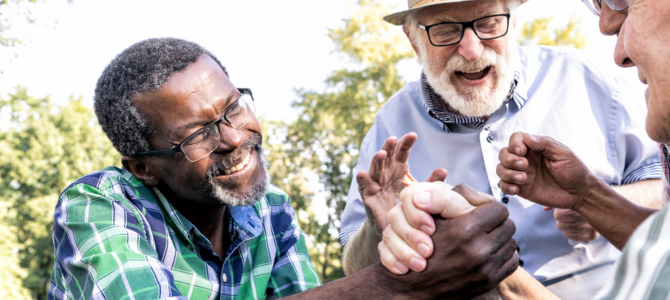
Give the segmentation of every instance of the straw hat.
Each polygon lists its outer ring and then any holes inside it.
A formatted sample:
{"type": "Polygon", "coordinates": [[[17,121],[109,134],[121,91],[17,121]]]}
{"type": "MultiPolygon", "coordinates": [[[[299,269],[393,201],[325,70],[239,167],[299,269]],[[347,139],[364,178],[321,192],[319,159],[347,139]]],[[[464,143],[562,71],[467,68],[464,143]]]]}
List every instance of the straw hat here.
{"type": "MultiPolygon", "coordinates": [[[[473,0],[408,0],[408,10],[398,12],[388,15],[383,18],[385,21],[394,25],[402,25],[405,17],[409,14],[422,8],[437,5],[451,3],[470,1],[475,1],[473,0]]],[[[523,4],[529,0],[519,0],[523,4]]]]}

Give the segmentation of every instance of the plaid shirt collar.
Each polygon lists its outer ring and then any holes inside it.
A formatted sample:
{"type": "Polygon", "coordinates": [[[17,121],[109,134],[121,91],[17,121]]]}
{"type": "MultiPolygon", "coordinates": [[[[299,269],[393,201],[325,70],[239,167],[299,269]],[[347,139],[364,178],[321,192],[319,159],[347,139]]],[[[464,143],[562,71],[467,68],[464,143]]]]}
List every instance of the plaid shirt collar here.
{"type": "MultiPolygon", "coordinates": [[[[485,122],[483,119],[475,117],[467,117],[454,114],[448,111],[445,105],[445,102],[441,96],[436,93],[427,81],[426,75],[422,71],[421,79],[425,101],[426,99],[424,106],[430,116],[443,123],[443,129],[448,132],[452,132],[449,127],[452,124],[473,124],[476,128],[480,129],[484,126],[485,122]]],[[[506,97],[504,104],[506,104],[512,99],[519,109],[525,104],[525,99],[516,93],[516,92],[519,81],[519,72],[516,70],[509,92],[506,97]]]]}
{"type": "MultiPolygon", "coordinates": [[[[254,204],[247,206],[241,206],[235,207],[227,206],[228,212],[231,217],[228,227],[228,230],[234,245],[261,235],[262,231],[262,221],[254,204]]],[[[180,213],[175,209],[172,205],[158,189],[154,186],[153,192],[157,197],[160,204],[167,213],[168,217],[165,222],[171,223],[176,232],[178,232],[188,241],[192,243],[194,242],[205,248],[212,249],[211,245],[204,235],[189,221],[180,213]]],[[[234,250],[231,246],[229,251],[234,250]]]]}

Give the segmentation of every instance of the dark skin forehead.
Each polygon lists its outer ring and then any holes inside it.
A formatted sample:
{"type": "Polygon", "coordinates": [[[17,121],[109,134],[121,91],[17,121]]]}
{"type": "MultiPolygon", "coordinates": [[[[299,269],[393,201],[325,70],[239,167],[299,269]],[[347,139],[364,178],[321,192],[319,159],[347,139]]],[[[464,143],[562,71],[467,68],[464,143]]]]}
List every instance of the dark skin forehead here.
{"type": "Polygon", "coordinates": [[[219,65],[208,54],[202,54],[197,61],[189,65],[182,71],[174,74],[159,90],[140,94],[135,98],[133,104],[148,120],[154,127],[156,131],[152,136],[150,141],[154,149],[169,148],[178,144],[194,132],[208,123],[215,121],[222,116],[224,111],[240,94],[230,81],[219,65]]]}

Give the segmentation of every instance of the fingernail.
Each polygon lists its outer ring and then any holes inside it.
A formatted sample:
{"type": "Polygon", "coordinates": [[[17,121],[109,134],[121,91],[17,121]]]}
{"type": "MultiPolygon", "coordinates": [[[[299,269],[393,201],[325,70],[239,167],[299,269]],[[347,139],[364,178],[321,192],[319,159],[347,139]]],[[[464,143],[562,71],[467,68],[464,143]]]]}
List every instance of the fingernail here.
{"type": "Polygon", "coordinates": [[[492,195],[485,193],[477,191],[477,194],[482,197],[489,199],[487,200],[495,201],[495,199],[492,195]]]}
{"type": "Polygon", "coordinates": [[[523,175],[521,174],[516,174],[514,177],[514,178],[517,182],[521,182],[523,179],[523,175]]]}
{"type": "Polygon", "coordinates": [[[421,228],[422,231],[429,235],[432,235],[434,231],[434,229],[433,228],[426,225],[422,225],[421,228]]]}
{"type": "Polygon", "coordinates": [[[425,258],[429,256],[430,252],[428,245],[422,243],[418,245],[418,249],[420,254],[425,258]]]}
{"type": "Polygon", "coordinates": [[[515,163],[515,167],[518,169],[522,169],[524,166],[524,165],[523,161],[519,161],[515,163]]]}
{"type": "Polygon", "coordinates": [[[431,194],[426,192],[420,192],[416,194],[414,198],[415,200],[418,205],[424,206],[430,203],[431,198],[431,194]]]}
{"type": "Polygon", "coordinates": [[[425,267],[425,262],[422,261],[415,257],[410,260],[410,265],[411,265],[413,270],[416,271],[423,271],[425,267]]]}
{"type": "Polygon", "coordinates": [[[405,273],[409,270],[405,265],[400,262],[397,262],[395,265],[397,270],[401,273],[405,273]]]}
{"type": "Polygon", "coordinates": [[[515,147],[515,154],[520,155],[520,147],[515,147]]]}
{"type": "Polygon", "coordinates": [[[512,194],[516,194],[517,192],[517,188],[513,186],[514,187],[510,187],[510,190],[512,194]]]}

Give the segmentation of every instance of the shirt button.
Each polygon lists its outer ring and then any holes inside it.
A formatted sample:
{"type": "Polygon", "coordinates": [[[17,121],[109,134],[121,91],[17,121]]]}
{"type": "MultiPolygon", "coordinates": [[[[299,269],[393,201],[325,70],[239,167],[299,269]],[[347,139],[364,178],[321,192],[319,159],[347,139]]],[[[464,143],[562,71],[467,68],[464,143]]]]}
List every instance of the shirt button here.
{"type": "Polygon", "coordinates": [[[493,141],[493,137],[489,135],[489,137],[488,135],[486,139],[487,141],[487,142],[491,143],[493,141]]]}
{"type": "Polygon", "coordinates": [[[508,204],[509,200],[510,199],[506,196],[501,199],[501,200],[504,204],[508,204]]]}
{"type": "Polygon", "coordinates": [[[227,282],[227,276],[224,272],[222,275],[222,279],[224,283],[227,282]]]}
{"type": "Polygon", "coordinates": [[[524,266],[524,261],[523,260],[519,260],[519,266],[522,267],[524,266]]]}

